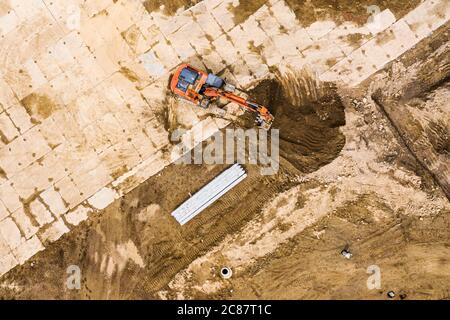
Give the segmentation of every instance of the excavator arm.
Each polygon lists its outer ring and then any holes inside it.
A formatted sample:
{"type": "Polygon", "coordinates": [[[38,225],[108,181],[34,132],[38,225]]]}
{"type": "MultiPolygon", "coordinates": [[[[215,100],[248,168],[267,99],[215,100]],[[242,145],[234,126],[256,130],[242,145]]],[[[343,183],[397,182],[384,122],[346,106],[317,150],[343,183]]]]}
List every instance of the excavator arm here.
{"type": "Polygon", "coordinates": [[[254,112],[258,114],[257,121],[260,126],[266,129],[270,128],[274,119],[272,115],[266,107],[250,101],[244,98],[230,92],[224,91],[218,88],[208,87],[203,93],[203,95],[211,99],[215,99],[222,98],[230,102],[234,102],[250,112],[254,112]]]}

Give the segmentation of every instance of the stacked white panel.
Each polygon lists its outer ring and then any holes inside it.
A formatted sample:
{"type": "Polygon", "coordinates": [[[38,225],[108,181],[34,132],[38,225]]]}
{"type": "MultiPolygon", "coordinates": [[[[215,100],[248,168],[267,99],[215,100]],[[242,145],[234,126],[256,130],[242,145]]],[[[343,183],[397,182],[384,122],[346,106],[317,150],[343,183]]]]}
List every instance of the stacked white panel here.
{"type": "Polygon", "coordinates": [[[200,190],[171,213],[181,225],[183,225],[189,221],[235,186],[244,179],[247,175],[244,169],[239,164],[235,164],[223,172],[200,190]]]}

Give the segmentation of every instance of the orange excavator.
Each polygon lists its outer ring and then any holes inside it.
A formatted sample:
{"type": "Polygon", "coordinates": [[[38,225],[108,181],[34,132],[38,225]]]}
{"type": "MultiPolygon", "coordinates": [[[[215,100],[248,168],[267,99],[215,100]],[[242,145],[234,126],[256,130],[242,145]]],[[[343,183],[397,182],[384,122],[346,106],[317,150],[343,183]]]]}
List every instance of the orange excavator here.
{"type": "Polygon", "coordinates": [[[221,78],[216,75],[207,73],[197,69],[187,64],[183,64],[178,67],[174,73],[170,83],[171,91],[178,96],[204,108],[208,108],[211,103],[219,99],[223,99],[229,102],[234,102],[246,110],[251,112],[256,113],[256,124],[260,127],[266,130],[270,129],[274,118],[266,107],[250,101],[234,93],[235,87],[227,83],[221,78]]]}

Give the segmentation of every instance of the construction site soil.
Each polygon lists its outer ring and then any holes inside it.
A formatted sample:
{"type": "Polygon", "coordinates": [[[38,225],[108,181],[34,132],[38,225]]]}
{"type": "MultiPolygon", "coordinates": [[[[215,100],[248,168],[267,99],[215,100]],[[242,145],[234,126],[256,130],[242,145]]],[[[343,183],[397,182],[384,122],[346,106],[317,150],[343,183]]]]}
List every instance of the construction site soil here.
{"type": "Polygon", "coordinates": [[[152,298],[154,293],[165,286],[174,275],[227,235],[238,231],[245,223],[254,218],[271,198],[295,185],[294,175],[299,172],[310,172],[328,163],[337,156],[346,141],[338,126],[345,123],[343,106],[337,94],[336,88],[328,84],[321,87],[309,76],[299,76],[285,80],[290,86],[282,85],[283,80],[266,80],[250,92],[271,107],[276,117],[274,128],[280,128],[281,169],[277,175],[262,177],[258,166],[246,165],[248,178],[187,225],[180,227],[169,213],[224,169],[226,165],[171,165],[119,200],[103,212],[99,212],[85,224],[80,226],[55,245],[33,259],[33,266],[24,266],[9,274],[4,280],[14,279],[14,272],[35,273],[39,268],[39,281],[33,277],[26,277],[19,281],[20,298],[32,298],[37,291],[44,298],[64,297],[69,298],[152,298]],[[66,263],[78,265],[84,272],[82,294],[65,290],[61,283],[65,276],[66,263]],[[123,251],[135,251],[136,257],[123,256],[123,251]],[[54,274],[60,274],[61,278],[54,279],[54,274]],[[44,272],[51,265],[52,272],[44,272]]]}
{"type": "MultiPolygon", "coordinates": [[[[175,298],[295,299],[315,298],[334,299],[386,299],[386,291],[395,290],[397,299],[449,298],[448,283],[450,276],[450,208],[444,194],[448,171],[439,172],[448,162],[448,139],[436,140],[434,132],[449,133],[448,122],[426,127],[421,132],[433,132],[426,136],[437,154],[431,166],[416,149],[410,118],[395,110],[401,102],[408,106],[415,101],[418,110],[427,110],[426,101],[443,101],[436,92],[445,91],[448,98],[448,24],[395,63],[356,89],[350,89],[330,83],[319,83],[306,71],[299,74],[287,73],[262,82],[248,94],[257,101],[268,106],[275,115],[274,128],[280,130],[280,171],[273,176],[262,176],[258,165],[244,165],[249,177],[186,225],[180,226],[169,213],[228,166],[226,165],[170,165],[106,208],[93,214],[90,218],[24,264],[3,276],[0,283],[0,299],[171,299],[175,298]],[[66,269],[71,265],[79,266],[82,276],[81,290],[68,290],[66,269]],[[381,271],[381,287],[372,290],[367,288],[367,267],[378,265],[381,271]],[[411,82],[398,82],[399,77],[420,78],[419,89],[411,91],[411,82]],[[218,273],[222,266],[230,266],[233,271],[232,279],[221,279],[218,273]],[[340,253],[345,247],[353,253],[352,259],[345,259],[340,253]],[[427,68],[419,68],[426,61],[427,68]]],[[[331,7],[336,1],[322,1],[331,7]]],[[[441,110],[448,116],[448,105],[441,110]]]]}
{"type": "Polygon", "coordinates": [[[339,153],[345,144],[345,137],[338,127],[345,125],[345,116],[344,107],[334,84],[330,83],[320,83],[309,73],[299,74],[292,73],[269,80],[265,80],[249,92],[250,97],[267,106],[275,118],[272,128],[280,130],[280,155],[301,172],[306,173],[314,171],[333,160],[339,153]]]}

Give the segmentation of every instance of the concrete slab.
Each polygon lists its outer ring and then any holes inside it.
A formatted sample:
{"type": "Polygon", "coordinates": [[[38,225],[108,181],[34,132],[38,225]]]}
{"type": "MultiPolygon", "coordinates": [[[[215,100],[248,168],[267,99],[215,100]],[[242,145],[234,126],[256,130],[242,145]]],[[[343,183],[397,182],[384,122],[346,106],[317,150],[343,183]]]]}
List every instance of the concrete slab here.
{"type": "Polygon", "coordinates": [[[23,170],[17,173],[9,179],[10,183],[12,183],[13,188],[22,199],[27,199],[31,197],[35,192],[36,184],[30,175],[32,170],[31,165],[23,170]]]}
{"type": "Polygon", "coordinates": [[[278,50],[278,49],[273,41],[269,39],[268,41],[264,42],[263,46],[261,51],[263,59],[264,59],[269,67],[276,66],[280,64],[283,58],[283,56],[278,50]]]}
{"type": "Polygon", "coordinates": [[[377,69],[380,69],[386,65],[391,59],[382,46],[379,45],[376,38],[373,38],[373,39],[369,41],[362,46],[360,48],[362,52],[367,58],[370,63],[377,69]]]}
{"type": "Polygon", "coordinates": [[[33,236],[38,232],[39,228],[38,226],[33,225],[32,221],[30,219],[23,209],[24,208],[21,208],[17,210],[11,216],[27,240],[33,236]]]}
{"type": "Polygon", "coordinates": [[[106,168],[110,175],[113,177],[117,176],[119,173],[123,172],[124,167],[131,168],[137,165],[141,160],[138,153],[131,142],[126,143],[119,143],[114,145],[110,148],[101,153],[99,156],[102,163],[106,168]],[[118,157],[123,157],[123,160],[122,160],[118,157]]]}
{"type": "Polygon", "coordinates": [[[11,253],[5,253],[0,256],[0,276],[1,276],[17,265],[19,264],[17,260],[15,258],[11,253]]]}
{"type": "Polygon", "coordinates": [[[10,11],[1,16],[0,17],[0,36],[3,36],[15,29],[18,25],[19,23],[19,19],[17,15],[14,10],[10,10],[10,11]]]}
{"type": "Polygon", "coordinates": [[[0,199],[0,221],[1,221],[7,217],[8,217],[10,213],[8,211],[2,201],[0,199]]]}
{"type": "Polygon", "coordinates": [[[147,101],[152,102],[154,103],[152,104],[160,104],[165,100],[167,96],[166,93],[167,82],[165,81],[156,81],[156,82],[148,86],[141,90],[142,95],[144,96],[147,101]]]}
{"type": "MultiPolygon", "coordinates": [[[[91,169],[81,169],[74,171],[74,173],[69,175],[73,180],[74,183],[80,191],[80,196],[85,199],[93,195],[104,186],[108,184],[113,181],[110,170],[105,163],[100,163],[91,169]]],[[[136,163],[130,161],[130,168],[138,163],[140,159],[137,154],[137,159],[136,163]]],[[[127,148],[132,150],[136,155],[137,153],[132,145],[127,148]]],[[[98,157],[97,154],[94,156],[98,157]]]]}
{"type": "Polygon", "coordinates": [[[212,46],[210,41],[206,37],[203,33],[202,35],[198,37],[194,37],[189,41],[191,45],[196,51],[197,54],[202,57],[212,51],[212,46]]]}
{"type": "Polygon", "coordinates": [[[28,59],[23,65],[29,75],[31,79],[31,86],[36,89],[40,87],[45,84],[47,80],[43,73],[40,69],[36,62],[32,59],[28,59]]]}
{"type": "Polygon", "coordinates": [[[411,11],[405,15],[402,19],[407,23],[410,28],[414,33],[417,40],[419,41],[424,38],[430,35],[433,31],[431,27],[429,22],[424,18],[424,16],[428,10],[427,5],[428,7],[428,1],[427,1],[420,4],[416,9],[411,11]]]}
{"type": "Polygon", "coordinates": [[[53,242],[59,239],[60,238],[66,233],[70,231],[69,229],[61,219],[59,219],[54,222],[46,229],[39,235],[39,237],[43,243],[48,243],[53,242]]]}
{"type": "Polygon", "coordinates": [[[114,2],[111,0],[96,0],[98,1],[94,1],[84,2],[82,5],[83,9],[84,9],[89,17],[91,17],[99,13],[99,12],[104,10],[114,2]]]}
{"type": "Polygon", "coordinates": [[[51,151],[51,150],[47,143],[42,134],[36,126],[26,132],[21,136],[22,140],[26,143],[27,149],[25,154],[29,160],[23,164],[25,166],[36,160],[40,158],[46,154],[51,151]]]}
{"type": "Polygon", "coordinates": [[[15,222],[9,217],[0,222],[0,235],[5,241],[5,242],[11,250],[13,250],[20,246],[25,240],[22,236],[20,231],[15,222]]]}
{"type": "Polygon", "coordinates": [[[41,242],[40,241],[37,236],[33,236],[33,237],[23,243],[15,249],[13,250],[13,254],[19,263],[19,264],[23,264],[24,263],[33,256],[37,253],[45,249],[41,242]]]}
{"type": "Polygon", "coordinates": [[[292,42],[295,43],[297,50],[301,51],[307,48],[313,44],[313,41],[306,29],[299,26],[298,26],[294,28],[288,33],[288,34],[291,39],[292,42]]]}
{"type": "Polygon", "coordinates": [[[436,0],[427,0],[422,3],[416,10],[424,15],[424,20],[427,20],[427,25],[431,30],[435,30],[445,23],[450,19],[450,3],[446,0],[434,1],[436,0]]]}
{"type": "Polygon", "coordinates": [[[84,200],[84,197],[80,195],[80,191],[77,187],[71,180],[72,179],[67,176],[55,183],[55,190],[58,191],[68,206],[70,210],[71,209],[75,207],[84,200]]]}
{"type": "Polygon", "coordinates": [[[117,33],[113,39],[104,42],[107,49],[106,53],[110,60],[115,63],[126,62],[132,60],[136,58],[135,54],[126,41],[122,38],[120,34],[117,33]]]}
{"type": "Polygon", "coordinates": [[[152,121],[145,126],[144,130],[147,135],[152,141],[157,150],[159,150],[163,148],[169,144],[168,132],[160,125],[156,121],[152,121]]]}
{"type": "Polygon", "coordinates": [[[213,44],[215,48],[219,48],[218,52],[219,54],[226,63],[227,65],[231,65],[232,64],[237,60],[239,59],[238,50],[228,38],[226,35],[222,35],[214,41],[213,40],[213,44]]]}
{"type": "Polygon", "coordinates": [[[213,15],[215,19],[225,32],[227,32],[232,29],[235,25],[233,17],[233,14],[228,10],[229,6],[233,4],[233,0],[224,0],[219,4],[211,10],[211,14],[213,15]]]}
{"type": "Polygon", "coordinates": [[[48,181],[53,183],[60,180],[68,175],[68,169],[69,163],[64,163],[57,153],[56,149],[46,155],[42,160],[42,170],[48,174],[48,181]]]}
{"type": "Polygon", "coordinates": [[[23,98],[32,93],[34,89],[33,87],[31,75],[28,72],[23,66],[15,68],[13,65],[9,65],[9,67],[5,67],[4,74],[4,79],[12,90],[16,95],[19,100],[23,99],[23,98]],[[24,69],[19,69],[22,67],[24,69]]]}
{"type": "Polygon", "coordinates": [[[39,68],[46,79],[48,81],[52,80],[54,78],[59,75],[63,72],[59,65],[55,63],[54,62],[52,55],[48,52],[52,50],[49,48],[45,48],[38,56],[34,57],[34,61],[35,60],[38,67],[39,68]]]}
{"type": "Polygon", "coordinates": [[[4,79],[0,70],[0,110],[5,110],[10,107],[18,103],[18,101],[14,93],[7,82],[4,79]]]}
{"type": "Polygon", "coordinates": [[[257,47],[263,44],[268,38],[268,36],[259,25],[259,23],[254,16],[250,16],[242,25],[242,28],[245,34],[249,35],[249,40],[251,41],[253,46],[257,47]]]}
{"type": "Polygon", "coordinates": [[[204,63],[206,67],[214,73],[216,74],[221,72],[226,66],[225,63],[226,63],[219,54],[215,51],[210,51],[210,52],[202,56],[203,63],[204,63]]]}
{"type": "Polygon", "coordinates": [[[260,79],[268,75],[269,74],[269,70],[268,66],[264,63],[259,54],[255,53],[249,53],[245,55],[244,54],[243,58],[251,74],[256,79],[260,79]]]}
{"type": "Polygon", "coordinates": [[[277,51],[281,53],[283,57],[293,56],[297,56],[301,55],[297,48],[298,47],[296,42],[292,39],[290,35],[286,34],[278,34],[280,35],[275,35],[270,38],[277,49],[277,51]]]}
{"type": "Polygon", "coordinates": [[[271,14],[272,13],[275,18],[285,30],[290,30],[297,26],[298,24],[295,14],[290,8],[284,1],[279,1],[270,7],[271,14]]]}
{"type": "Polygon", "coordinates": [[[10,118],[14,124],[21,134],[25,133],[27,131],[33,127],[34,125],[31,120],[33,120],[31,118],[22,105],[17,104],[8,109],[7,112],[10,118]]]}
{"type": "Polygon", "coordinates": [[[141,159],[146,159],[155,154],[157,150],[150,138],[143,132],[138,132],[136,133],[135,133],[131,136],[129,138],[137,151],[141,159]]]}
{"type": "Polygon", "coordinates": [[[333,21],[316,21],[306,28],[306,31],[313,40],[317,40],[323,37],[336,28],[336,23],[333,21]]]}
{"type": "Polygon", "coordinates": [[[149,14],[144,14],[141,19],[135,22],[135,24],[139,29],[140,31],[147,40],[150,47],[154,45],[160,38],[164,38],[163,34],[162,33],[156,23],[153,19],[149,14]]]}
{"type": "Polygon", "coordinates": [[[400,20],[394,24],[376,37],[376,43],[380,45],[383,49],[389,56],[391,59],[395,59],[407,50],[414,46],[416,42],[416,38],[414,34],[404,20],[400,20]]]}
{"type": "Polygon", "coordinates": [[[24,21],[33,17],[47,10],[43,1],[37,0],[9,0],[10,4],[12,8],[13,8],[17,15],[23,21],[24,21]]]}
{"type": "Polygon", "coordinates": [[[108,148],[112,145],[107,135],[105,134],[100,126],[96,124],[90,124],[88,125],[82,129],[82,133],[84,134],[89,145],[97,154],[101,153],[103,151],[108,148]]]}
{"type": "Polygon", "coordinates": [[[174,49],[166,43],[160,42],[151,49],[155,54],[159,61],[161,61],[164,66],[166,70],[170,70],[177,66],[177,65],[181,63],[181,61],[178,56],[174,49]]]}
{"type": "Polygon", "coordinates": [[[358,25],[352,22],[345,22],[328,33],[326,36],[330,42],[337,44],[342,51],[348,56],[351,52],[358,48],[362,45],[367,42],[373,37],[370,31],[367,27],[358,25]]]}
{"type": "Polygon", "coordinates": [[[255,18],[257,22],[258,21],[260,26],[265,33],[270,37],[281,33],[281,29],[282,29],[280,24],[277,20],[271,13],[267,6],[263,5],[255,14],[255,18]]]}
{"type": "Polygon", "coordinates": [[[55,187],[51,187],[46,190],[40,194],[40,196],[44,202],[46,206],[48,206],[49,210],[57,217],[62,215],[67,212],[68,209],[65,204],[61,196],[54,188],[55,187]]]}
{"type": "Polygon", "coordinates": [[[396,19],[394,15],[389,9],[386,9],[373,16],[372,17],[371,21],[370,21],[365,25],[370,31],[373,35],[375,35],[381,32],[386,29],[396,21],[396,19]]]}
{"type": "Polygon", "coordinates": [[[192,23],[192,18],[189,12],[184,12],[178,15],[172,16],[167,16],[160,12],[152,12],[151,15],[155,23],[164,35],[168,37],[172,34],[186,25],[192,23]]]}
{"type": "MultiPolygon", "coordinates": [[[[207,10],[210,11],[217,7],[219,5],[224,1],[222,0],[210,0],[206,1],[202,1],[201,4],[204,4],[207,10]]],[[[199,5],[197,3],[197,5],[195,7],[199,5]]]]}
{"type": "Polygon", "coordinates": [[[106,208],[109,204],[110,204],[117,198],[117,194],[116,193],[113,189],[105,187],[100,190],[94,195],[92,197],[88,199],[88,203],[95,208],[99,210],[106,208]]]}
{"type": "Polygon", "coordinates": [[[39,226],[43,226],[50,223],[54,221],[54,217],[52,215],[38,198],[30,203],[30,212],[33,216],[39,225],[39,226]]]}
{"type": "Polygon", "coordinates": [[[7,182],[6,182],[0,185],[0,199],[9,212],[13,212],[22,207],[22,204],[19,198],[19,196],[12,186],[7,182]]]}
{"type": "Polygon", "coordinates": [[[88,217],[88,215],[92,210],[82,205],[81,205],[70,211],[65,214],[65,220],[70,224],[74,226],[80,225],[79,224],[83,221],[85,221],[88,217]]]}
{"type": "Polygon", "coordinates": [[[320,40],[314,42],[312,46],[301,52],[305,58],[305,63],[309,65],[311,69],[319,74],[325,72],[345,57],[345,55],[339,47],[335,44],[330,42],[325,37],[320,40]]]}
{"type": "MultiPolygon", "coordinates": [[[[197,5],[193,7],[191,11],[195,20],[201,28],[205,34],[209,37],[209,40],[214,40],[218,38],[223,32],[222,28],[216,21],[207,8],[206,4],[201,2],[197,5]]],[[[209,2],[211,1],[206,1],[209,2]]]]}
{"type": "Polygon", "coordinates": [[[132,25],[133,25],[137,17],[141,17],[146,9],[139,2],[135,1],[118,0],[116,1],[112,1],[112,4],[106,8],[108,14],[108,18],[113,22],[119,32],[126,30],[132,25]]]}
{"type": "Polygon", "coordinates": [[[249,85],[250,85],[253,80],[254,82],[254,78],[250,75],[250,71],[248,67],[243,60],[239,60],[234,62],[232,66],[233,73],[238,83],[237,83],[241,88],[245,88],[249,85]]]}
{"type": "Polygon", "coordinates": [[[356,49],[358,50],[353,51],[349,57],[345,61],[349,63],[347,67],[350,71],[343,81],[351,85],[354,85],[364,80],[372,74],[378,70],[373,64],[367,63],[367,57],[363,53],[361,49],[356,49]]]}
{"type": "Polygon", "coordinates": [[[0,137],[4,143],[8,143],[14,139],[20,134],[18,130],[13,123],[6,112],[2,112],[1,114],[0,112],[0,137]]]}
{"type": "Polygon", "coordinates": [[[245,33],[241,26],[239,25],[232,29],[227,33],[229,37],[229,39],[237,50],[238,53],[242,55],[246,54],[250,52],[250,44],[251,38],[249,34],[245,33]]]}
{"type": "Polygon", "coordinates": [[[196,54],[195,50],[192,47],[187,40],[191,38],[191,31],[193,24],[191,24],[182,27],[174,33],[166,37],[169,41],[171,46],[175,51],[178,55],[181,60],[183,61],[196,54]]]}
{"type": "Polygon", "coordinates": [[[109,49],[108,49],[107,45],[103,44],[101,44],[97,46],[90,47],[95,58],[99,66],[101,67],[105,74],[110,75],[116,72],[120,69],[120,66],[117,61],[114,61],[108,54],[109,49]]]}
{"type": "Polygon", "coordinates": [[[22,161],[29,162],[29,159],[24,159],[24,155],[26,151],[25,145],[22,139],[15,139],[10,143],[6,146],[5,144],[2,148],[2,156],[0,159],[0,166],[7,176],[11,177],[12,176],[21,170],[22,161]]]}

